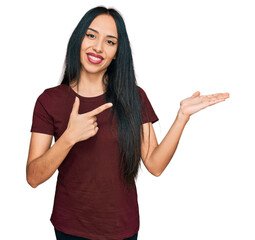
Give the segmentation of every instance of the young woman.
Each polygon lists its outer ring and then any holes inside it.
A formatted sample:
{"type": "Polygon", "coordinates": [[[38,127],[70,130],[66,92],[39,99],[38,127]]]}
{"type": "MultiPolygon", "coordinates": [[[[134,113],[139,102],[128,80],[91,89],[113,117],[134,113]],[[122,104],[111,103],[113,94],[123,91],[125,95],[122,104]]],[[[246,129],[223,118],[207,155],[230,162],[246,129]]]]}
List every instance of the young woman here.
{"type": "Polygon", "coordinates": [[[115,10],[102,7],[97,7],[88,11],[79,22],[70,38],[67,49],[63,78],[60,85],[45,90],[38,98],[36,102],[33,115],[32,131],[27,167],[27,181],[34,188],[51,177],[57,169],[59,170],[56,188],[53,211],[50,219],[54,227],[57,239],[81,239],[108,240],[137,239],[139,227],[139,213],[135,180],[142,160],[149,172],[155,176],[160,176],[173,156],[183,130],[191,115],[206,107],[222,101],[229,97],[229,93],[201,96],[198,91],[190,97],[182,100],[176,119],[162,142],[158,144],[152,124],[159,120],[145,92],[136,82],[130,45],[124,22],[120,14],[115,10]],[[56,142],[51,146],[53,135],[56,142]]]}

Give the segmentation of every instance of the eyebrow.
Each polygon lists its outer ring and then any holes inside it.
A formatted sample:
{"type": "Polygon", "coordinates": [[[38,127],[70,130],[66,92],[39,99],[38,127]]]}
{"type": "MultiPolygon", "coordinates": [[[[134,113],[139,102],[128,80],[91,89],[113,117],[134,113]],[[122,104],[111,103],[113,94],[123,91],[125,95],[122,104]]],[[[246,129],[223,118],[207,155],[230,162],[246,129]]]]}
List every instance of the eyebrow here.
{"type": "MultiPolygon", "coordinates": [[[[114,36],[110,35],[107,35],[107,37],[109,37],[114,38],[118,40],[118,38],[114,36]]],[[[87,28],[97,33],[100,33],[96,30],[91,28],[87,28]]]]}

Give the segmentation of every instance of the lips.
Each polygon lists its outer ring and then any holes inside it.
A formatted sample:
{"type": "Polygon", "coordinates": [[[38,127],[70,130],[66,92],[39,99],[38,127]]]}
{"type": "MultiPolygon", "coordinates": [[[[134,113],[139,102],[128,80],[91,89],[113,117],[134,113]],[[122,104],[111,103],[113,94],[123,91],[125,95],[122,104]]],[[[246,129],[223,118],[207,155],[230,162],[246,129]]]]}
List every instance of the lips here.
{"type": "Polygon", "coordinates": [[[89,53],[91,52],[87,53],[88,55],[93,56],[97,58],[99,58],[103,60],[104,58],[100,55],[94,54],[96,53],[89,53]]]}
{"type": "Polygon", "coordinates": [[[87,55],[88,61],[94,64],[98,64],[102,62],[104,58],[100,55],[99,55],[92,53],[87,53],[87,55]]]}

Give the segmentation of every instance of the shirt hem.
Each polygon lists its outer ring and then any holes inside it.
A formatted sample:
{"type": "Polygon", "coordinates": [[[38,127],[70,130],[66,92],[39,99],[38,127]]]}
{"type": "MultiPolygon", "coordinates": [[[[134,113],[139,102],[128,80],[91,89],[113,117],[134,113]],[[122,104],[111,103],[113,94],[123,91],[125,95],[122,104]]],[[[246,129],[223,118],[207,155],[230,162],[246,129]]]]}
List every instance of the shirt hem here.
{"type": "MultiPolygon", "coordinates": [[[[96,240],[117,240],[122,239],[129,238],[136,234],[139,230],[139,225],[134,232],[129,236],[125,236],[124,234],[120,234],[114,238],[109,238],[109,236],[96,235],[92,234],[78,236],[79,237],[91,239],[96,240]]],[[[50,220],[53,226],[54,227],[58,230],[65,233],[70,235],[77,236],[76,234],[77,233],[71,232],[73,231],[66,232],[57,226],[57,225],[52,218],[50,220]]]]}

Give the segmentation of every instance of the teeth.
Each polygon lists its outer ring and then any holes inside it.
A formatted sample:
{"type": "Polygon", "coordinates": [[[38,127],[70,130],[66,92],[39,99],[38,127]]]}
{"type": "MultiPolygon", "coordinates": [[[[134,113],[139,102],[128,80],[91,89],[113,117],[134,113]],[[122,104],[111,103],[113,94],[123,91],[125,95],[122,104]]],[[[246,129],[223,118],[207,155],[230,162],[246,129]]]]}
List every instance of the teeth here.
{"type": "Polygon", "coordinates": [[[93,60],[97,61],[101,61],[101,59],[99,58],[97,58],[93,56],[89,55],[89,59],[90,58],[93,60]]]}

